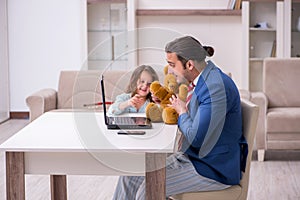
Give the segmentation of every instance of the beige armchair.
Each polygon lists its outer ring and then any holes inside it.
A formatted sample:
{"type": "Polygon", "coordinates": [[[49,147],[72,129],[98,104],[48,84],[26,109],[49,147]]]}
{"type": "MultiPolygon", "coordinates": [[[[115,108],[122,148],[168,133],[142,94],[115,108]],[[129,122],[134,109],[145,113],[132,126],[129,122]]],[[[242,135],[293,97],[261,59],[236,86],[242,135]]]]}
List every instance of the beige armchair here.
{"type": "MultiPolygon", "coordinates": [[[[57,90],[50,88],[41,90],[31,95],[26,98],[26,102],[30,112],[30,121],[32,121],[38,117],[45,112],[49,111],[60,110],[76,110],[101,108],[101,106],[97,107],[98,106],[88,107],[83,105],[87,104],[91,104],[101,102],[102,99],[100,91],[100,79],[103,73],[103,71],[90,70],[86,71],[61,71],[57,90]]],[[[129,81],[131,75],[129,71],[106,71],[104,72],[105,82],[105,90],[107,98],[107,101],[112,101],[115,97],[117,95],[123,92],[129,81]]]]}
{"type": "Polygon", "coordinates": [[[249,153],[248,154],[245,174],[244,172],[239,185],[232,186],[226,189],[217,191],[199,192],[195,192],[185,193],[173,196],[168,199],[175,200],[200,200],[198,199],[205,200],[246,200],[248,191],[250,170],[252,154],[253,146],[255,135],[255,131],[257,123],[259,109],[258,106],[247,100],[243,98],[241,100],[243,119],[243,133],[248,143],[248,149],[249,153]]]}
{"type": "Polygon", "coordinates": [[[263,69],[263,92],[255,92],[251,93],[251,101],[258,105],[260,109],[259,114],[259,119],[256,132],[256,144],[258,151],[258,160],[263,162],[266,149],[271,149],[275,150],[289,149],[291,150],[300,149],[300,80],[300,58],[286,58],[282,59],[276,58],[268,58],[264,60],[263,69]]]}

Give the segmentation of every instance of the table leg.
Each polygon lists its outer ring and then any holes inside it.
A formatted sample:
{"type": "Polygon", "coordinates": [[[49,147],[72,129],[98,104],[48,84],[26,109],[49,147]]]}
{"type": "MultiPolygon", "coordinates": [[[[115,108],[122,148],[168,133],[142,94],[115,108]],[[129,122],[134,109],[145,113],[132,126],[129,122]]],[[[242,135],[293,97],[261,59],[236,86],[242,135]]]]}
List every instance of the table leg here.
{"type": "Polygon", "coordinates": [[[67,200],[67,179],[66,175],[51,175],[50,178],[51,196],[51,200],[67,200]]]}
{"type": "Polygon", "coordinates": [[[146,200],[165,200],[166,198],[166,172],[165,168],[166,162],[166,153],[146,153],[146,200]]]}
{"type": "Polygon", "coordinates": [[[25,170],[24,157],[24,153],[22,152],[6,152],[6,182],[7,200],[25,200],[25,170]]]}

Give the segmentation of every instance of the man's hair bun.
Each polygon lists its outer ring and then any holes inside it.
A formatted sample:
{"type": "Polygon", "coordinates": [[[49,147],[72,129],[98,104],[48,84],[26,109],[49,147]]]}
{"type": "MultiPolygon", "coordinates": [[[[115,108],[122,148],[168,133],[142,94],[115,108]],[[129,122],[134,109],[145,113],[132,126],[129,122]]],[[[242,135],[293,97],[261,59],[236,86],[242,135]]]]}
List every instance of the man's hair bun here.
{"type": "Polygon", "coordinates": [[[209,46],[203,46],[203,47],[207,53],[209,55],[207,56],[211,56],[210,57],[214,55],[214,51],[213,47],[209,46]]]}

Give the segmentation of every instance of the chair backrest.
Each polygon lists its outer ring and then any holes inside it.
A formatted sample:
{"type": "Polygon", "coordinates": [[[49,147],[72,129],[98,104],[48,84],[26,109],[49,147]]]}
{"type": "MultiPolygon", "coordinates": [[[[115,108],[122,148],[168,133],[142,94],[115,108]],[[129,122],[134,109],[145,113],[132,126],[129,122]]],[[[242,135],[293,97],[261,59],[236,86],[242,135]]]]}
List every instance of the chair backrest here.
{"type": "Polygon", "coordinates": [[[267,58],[264,60],[263,73],[263,91],[266,95],[268,99],[268,107],[300,107],[300,100],[299,96],[300,90],[299,83],[300,85],[300,58],[267,58]]]}
{"type": "Polygon", "coordinates": [[[259,109],[259,107],[251,102],[245,99],[241,99],[242,112],[243,124],[243,133],[247,141],[248,145],[248,154],[245,173],[243,173],[243,176],[240,182],[240,184],[242,188],[242,196],[238,199],[247,199],[247,195],[249,183],[250,168],[251,164],[253,147],[258,117],[259,109]]]}
{"type": "Polygon", "coordinates": [[[172,196],[168,199],[175,200],[199,200],[197,199],[206,200],[212,200],[210,199],[219,200],[246,200],[248,191],[250,169],[252,157],[252,153],[255,134],[255,131],[257,124],[259,109],[259,107],[246,99],[241,99],[242,112],[243,126],[243,133],[248,143],[248,148],[249,152],[248,154],[245,173],[244,172],[240,184],[241,185],[236,185],[223,190],[210,191],[202,192],[196,192],[184,193],[172,196]]]}

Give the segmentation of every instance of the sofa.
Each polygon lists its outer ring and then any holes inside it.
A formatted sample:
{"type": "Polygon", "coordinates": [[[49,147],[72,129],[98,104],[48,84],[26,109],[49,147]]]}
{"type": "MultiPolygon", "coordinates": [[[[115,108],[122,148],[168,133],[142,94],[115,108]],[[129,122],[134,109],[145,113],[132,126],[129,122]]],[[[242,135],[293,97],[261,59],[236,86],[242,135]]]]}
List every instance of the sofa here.
{"type": "MultiPolygon", "coordinates": [[[[45,112],[50,111],[65,111],[93,109],[93,110],[98,111],[102,109],[102,105],[95,105],[85,106],[85,105],[97,103],[102,101],[100,85],[101,76],[104,75],[106,102],[112,102],[118,94],[121,94],[125,90],[131,76],[132,71],[116,70],[109,70],[105,71],[95,70],[85,70],[83,71],[61,71],[59,77],[58,89],[48,88],[42,89],[30,95],[26,98],[26,103],[29,108],[30,121],[34,120],[45,112]]],[[[244,90],[240,90],[241,98],[249,99],[250,95],[248,91],[244,90]]],[[[162,84],[164,75],[162,71],[157,73],[162,84]]]]}
{"type": "Polygon", "coordinates": [[[250,95],[250,100],[259,106],[259,118],[256,133],[256,145],[258,153],[258,160],[263,162],[266,150],[300,150],[300,92],[300,58],[265,58],[263,65],[263,92],[252,92],[250,95]]]}
{"type": "Polygon", "coordinates": [[[103,105],[91,105],[97,103],[102,102],[102,99],[100,85],[101,76],[104,75],[106,101],[110,102],[119,94],[123,93],[129,81],[131,75],[131,71],[110,71],[87,70],[83,71],[61,71],[59,78],[58,89],[48,88],[38,91],[30,95],[26,99],[26,103],[29,108],[30,116],[30,121],[34,120],[45,112],[50,111],[65,111],[93,109],[93,110],[97,111],[101,109],[103,105]]]}

